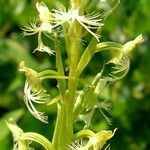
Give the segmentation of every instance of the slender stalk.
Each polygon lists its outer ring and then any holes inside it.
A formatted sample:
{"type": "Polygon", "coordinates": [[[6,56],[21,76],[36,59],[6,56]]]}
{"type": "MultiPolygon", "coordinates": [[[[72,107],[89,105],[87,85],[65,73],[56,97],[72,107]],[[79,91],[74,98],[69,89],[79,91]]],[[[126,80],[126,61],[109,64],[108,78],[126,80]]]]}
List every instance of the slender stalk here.
{"type": "Polygon", "coordinates": [[[40,134],[32,132],[25,132],[27,133],[23,133],[22,138],[22,140],[30,140],[38,143],[42,145],[45,149],[46,150],[55,150],[55,149],[51,143],[48,141],[50,140],[48,140],[43,136],[40,135],[40,134]]]}
{"type": "Polygon", "coordinates": [[[69,35],[68,40],[69,40],[71,44],[69,44],[67,48],[68,48],[69,52],[72,55],[68,55],[68,57],[70,61],[69,75],[68,80],[68,88],[66,91],[64,96],[62,96],[62,103],[60,104],[58,104],[58,112],[57,116],[55,132],[54,133],[53,142],[57,150],[65,150],[66,148],[71,142],[73,138],[73,121],[74,123],[73,116],[73,110],[75,101],[76,93],[78,82],[78,77],[75,75],[78,62],[79,58],[80,45],[80,41],[76,39],[73,38],[77,36],[77,35],[79,36],[81,32],[80,27],[79,29],[78,27],[78,23],[75,21],[73,21],[68,32],[69,32],[69,35]],[[74,32],[75,30],[76,32],[76,33],[74,32]],[[78,28],[78,30],[76,29],[78,28]]]}

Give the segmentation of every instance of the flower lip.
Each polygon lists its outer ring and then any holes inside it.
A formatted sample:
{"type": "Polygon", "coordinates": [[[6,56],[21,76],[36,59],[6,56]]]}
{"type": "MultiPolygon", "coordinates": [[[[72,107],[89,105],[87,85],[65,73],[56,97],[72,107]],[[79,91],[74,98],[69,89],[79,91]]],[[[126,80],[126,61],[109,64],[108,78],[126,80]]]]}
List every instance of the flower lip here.
{"type": "Polygon", "coordinates": [[[35,51],[46,52],[50,55],[54,55],[54,53],[55,51],[50,49],[50,48],[46,46],[41,42],[38,46],[33,52],[34,54],[35,51]]]}
{"type": "Polygon", "coordinates": [[[25,93],[24,100],[24,101],[28,109],[33,116],[41,121],[45,123],[49,123],[47,121],[48,118],[43,112],[37,111],[33,104],[34,103],[38,104],[42,104],[46,103],[49,96],[49,95],[45,93],[46,92],[42,90],[44,89],[42,89],[38,91],[32,91],[32,86],[28,83],[30,82],[26,81],[24,89],[24,95],[25,93]]]}

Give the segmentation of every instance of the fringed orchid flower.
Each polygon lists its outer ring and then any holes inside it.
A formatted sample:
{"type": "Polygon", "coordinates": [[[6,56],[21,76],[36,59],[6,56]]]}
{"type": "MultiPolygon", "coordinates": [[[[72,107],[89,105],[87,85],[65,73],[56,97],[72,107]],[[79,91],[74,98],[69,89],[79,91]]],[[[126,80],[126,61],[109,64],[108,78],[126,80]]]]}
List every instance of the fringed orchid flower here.
{"type": "Polygon", "coordinates": [[[35,71],[25,66],[24,62],[21,62],[20,65],[20,71],[24,71],[27,79],[26,80],[24,90],[24,101],[28,109],[33,116],[41,121],[45,123],[47,123],[47,121],[48,117],[42,112],[38,111],[37,110],[34,105],[33,103],[38,104],[42,104],[46,103],[49,97],[49,96],[46,92],[42,86],[42,81],[39,77],[38,79],[38,73],[35,71]]]}

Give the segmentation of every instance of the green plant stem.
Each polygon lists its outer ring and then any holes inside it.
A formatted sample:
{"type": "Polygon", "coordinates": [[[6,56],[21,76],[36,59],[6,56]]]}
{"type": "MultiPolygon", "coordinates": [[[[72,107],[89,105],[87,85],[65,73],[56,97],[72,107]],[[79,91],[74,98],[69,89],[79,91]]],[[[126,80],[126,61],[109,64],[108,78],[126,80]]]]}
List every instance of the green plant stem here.
{"type": "Polygon", "coordinates": [[[42,145],[45,149],[46,150],[55,150],[55,149],[51,143],[43,136],[40,135],[40,134],[32,132],[25,132],[27,133],[23,133],[22,138],[22,140],[30,140],[38,143],[42,145]]]}
{"type": "Polygon", "coordinates": [[[76,93],[78,82],[78,77],[75,75],[78,62],[79,58],[80,42],[78,39],[74,38],[75,37],[81,35],[77,32],[80,32],[82,30],[77,30],[78,29],[76,28],[81,29],[77,27],[78,25],[79,24],[75,21],[73,21],[71,27],[70,25],[69,36],[67,41],[68,43],[68,39],[70,43],[67,47],[70,54],[71,55],[68,55],[70,62],[69,74],[68,81],[68,88],[65,93],[65,94],[62,98],[62,103],[59,103],[58,106],[58,112],[57,116],[55,132],[54,133],[53,142],[55,146],[55,149],[60,150],[65,150],[66,148],[71,142],[73,138],[73,121],[74,123],[73,116],[73,111],[75,100],[76,93]],[[76,29],[77,33],[74,33],[74,28],[76,29]]]}
{"type": "Polygon", "coordinates": [[[77,21],[73,21],[70,27],[69,34],[70,32],[70,38],[69,38],[71,43],[70,48],[71,57],[70,58],[70,66],[69,75],[68,88],[68,92],[66,104],[66,122],[68,134],[68,144],[72,141],[73,137],[73,123],[74,121],[73,116],[73,112],[75,101],[77,88],[78,84],[78,80],[79,76],[77,76],[76,71],[76,70],[78,63],[80,52],[81,45],[80,41],[81,35],[81,27],[77,21]],[[75,80],[71,80],[72,77],[76,79],[75,80]]]}
{"type": "MultiPolygon", "coordinates": [[[[68,55],[69,63],[70,64],[69,69],[68,84],[67,89],[64,96],[62,96],[62,100],[58,105],[58,112],[57,116],[55,132],[54,133],[53,142],[55,146],[55,149],[60,150],[65,150],[71,143],[73,139],[73,123],[74,121],[73,116],[73,112],[75,101],[77,88],[79,80],[78,81],[79,76],[76,75],[76,69],[78,64],[80,53],[81,45],[81,41],[80,41],[82,33],[82,28],[79,23],[75,20],[72,20],[71,24],[69,26],[64,24],[65,33],[67,34],[65,41],[66,43],[66,50],[68,55]]],[[[72,5],[72,8],[70,9],[75,9],[72,5]]],[[[83,11],[84,10],[79,10],[82,11],[82,12],[79,13],[83,13],[83,11]]],[[[58,75],[62,75],[62,73],[58,75]]],[[[60,87],[60,88],[64,89],[61,87],[60,87]]]]}

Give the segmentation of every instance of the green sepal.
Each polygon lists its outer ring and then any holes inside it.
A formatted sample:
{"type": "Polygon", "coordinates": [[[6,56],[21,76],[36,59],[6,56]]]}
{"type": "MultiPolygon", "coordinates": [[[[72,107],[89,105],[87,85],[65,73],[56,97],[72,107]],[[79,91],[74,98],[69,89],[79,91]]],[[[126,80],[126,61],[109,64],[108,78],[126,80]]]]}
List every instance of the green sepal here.
{"type": "MultiPolygon", "coordinates": [[[[84,68],[85,68],[92,58],[95,52],[96,47],[97,43],[97,41],[94,36],[91,40],[91,41],[86,49],[83,54],[78,64],[77,70],[76,73],[78,77],[82,72],[84,68]]],[[[101,31],[101,27],[100,29],[98,29],[97,33],[98,35],[101,31]]]]}
{"type": "Polygon", "coordinates": [[[48,102],[47,106],[49,106],[58,102],[58,100],[59,102],[61,98],[60,94],[59,96],[57,96],[54,98],[49,102],[48,102]]]}

